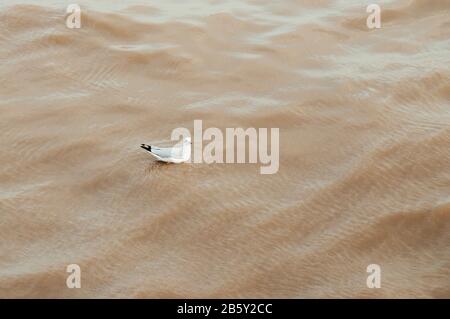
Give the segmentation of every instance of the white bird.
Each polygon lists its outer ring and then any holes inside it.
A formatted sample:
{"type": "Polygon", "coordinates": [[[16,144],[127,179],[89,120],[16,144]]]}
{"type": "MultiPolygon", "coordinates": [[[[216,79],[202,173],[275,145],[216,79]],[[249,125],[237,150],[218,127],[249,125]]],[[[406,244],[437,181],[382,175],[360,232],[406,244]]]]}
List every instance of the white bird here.
{"type": "Polygon", "coordinates": [[[191,154],[191,138],[187,137],[182,142],[177,144],[173,147],[165,148],[158,147],[145,144],[141,144],[141,148],[145,149],[147,151],[152,155],[158,160],[163,162],[172,163],[180,163],[189,161],[191,154]]]}

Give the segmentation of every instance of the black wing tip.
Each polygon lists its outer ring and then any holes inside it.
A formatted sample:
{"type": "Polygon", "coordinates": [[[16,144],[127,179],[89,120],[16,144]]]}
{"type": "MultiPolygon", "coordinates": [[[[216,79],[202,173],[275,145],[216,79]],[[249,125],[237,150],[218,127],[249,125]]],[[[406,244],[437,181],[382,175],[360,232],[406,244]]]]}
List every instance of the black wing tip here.
{"type": "Polygon", "coordinates": [[[151,148],[153,148],[149,145],[143,144],[142,143],[140,147],[150,152],[151,152],[151,148]]]}

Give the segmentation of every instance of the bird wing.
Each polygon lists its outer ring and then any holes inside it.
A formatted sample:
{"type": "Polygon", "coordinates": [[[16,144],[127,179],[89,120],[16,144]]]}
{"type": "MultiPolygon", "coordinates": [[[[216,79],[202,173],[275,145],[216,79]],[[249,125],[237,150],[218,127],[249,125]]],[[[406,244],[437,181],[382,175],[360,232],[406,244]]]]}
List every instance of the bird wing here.
{"type": "Polygon", "coordinates": [[[181,148],[164,148],[152,147],[151,152],[158,156],[162,158],[170,159],[171,158],[175,158],[181,156],[181,148]]]}
{"type": "Polygon", "coordinates": [[[143,148],[159,159],[159,160],[166,161],[178,160],[183,159],[183,148],[181,147],[164,148],[146,145],[147,144],[142,144],[141,147],[143,148]]]}

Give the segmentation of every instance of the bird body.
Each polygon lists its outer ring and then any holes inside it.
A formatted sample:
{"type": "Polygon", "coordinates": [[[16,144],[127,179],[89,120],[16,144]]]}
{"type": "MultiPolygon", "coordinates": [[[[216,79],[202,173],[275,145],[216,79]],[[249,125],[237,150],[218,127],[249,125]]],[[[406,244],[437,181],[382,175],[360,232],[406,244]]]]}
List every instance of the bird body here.
{"type": "Polygon", "coordinates": [[[141,144],[141,148],[145,149],[147,151],[154,157],[158,160],[163,162],[172,163],[181,163],[189,161],[191,154],[191,138],[185,138],[182,143],[179,143],[173,147],[166,147],[166,148],[148,145],[146,144],[141,144]]]}

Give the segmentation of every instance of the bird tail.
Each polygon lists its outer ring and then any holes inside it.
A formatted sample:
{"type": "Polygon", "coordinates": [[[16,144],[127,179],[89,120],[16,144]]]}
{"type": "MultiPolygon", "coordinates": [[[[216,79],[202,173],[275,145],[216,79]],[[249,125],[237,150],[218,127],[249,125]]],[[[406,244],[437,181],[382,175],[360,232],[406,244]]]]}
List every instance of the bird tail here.
{"type": "Polygon", "coordinates": [[[141,145],[140,147],[150,152],[152,151],[152,147],[149,145],[145,144],[141,144],[141,145]]]}

